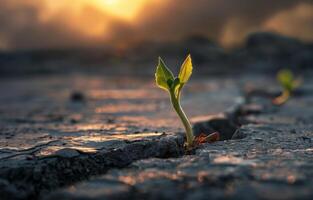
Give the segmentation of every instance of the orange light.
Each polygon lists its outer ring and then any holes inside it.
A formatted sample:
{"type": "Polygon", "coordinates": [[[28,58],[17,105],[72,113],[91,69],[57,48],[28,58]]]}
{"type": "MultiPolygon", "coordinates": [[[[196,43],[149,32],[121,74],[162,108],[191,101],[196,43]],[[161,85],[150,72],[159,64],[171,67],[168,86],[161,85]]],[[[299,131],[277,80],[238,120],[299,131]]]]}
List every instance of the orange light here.
{"type": "MultiPolygon", "coordinates": [[[[72,0],[64,0],[60,1],[50,0],[43,0],[44,3],[41,9],[41,12],[39,16],[42,23],[47,23],[51,21],[58,21],[58,23],[62,23],[66,26],[78,33],[92,40],[103,39],[110,36],[110,31],[108,28],[116,19],[119,20],[130,22],[135,19],[136,15],[145,4],[147,0],[76,0],[74,4],[72,0]]],[[[5,46],[2,43],[1,46],[5,46]]]]}
{"type": "Polygon", "coordinates": [[[142,7],[147,0],[130,0],[132,1],[126,0],[94,0],[90,2],[92,2],[98,7],[105,11],[106,12],[114,16],[122,18],[126,20],[130,20],[135,17],[138,12],[142,7]]]}

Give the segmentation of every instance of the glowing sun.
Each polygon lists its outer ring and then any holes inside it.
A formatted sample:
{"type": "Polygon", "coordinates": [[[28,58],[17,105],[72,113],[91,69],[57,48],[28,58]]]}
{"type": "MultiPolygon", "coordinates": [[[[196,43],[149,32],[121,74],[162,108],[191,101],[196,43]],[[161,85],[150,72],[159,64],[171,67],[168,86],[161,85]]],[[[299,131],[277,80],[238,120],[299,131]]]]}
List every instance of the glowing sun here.
{"type": "Polygon", "coordinates": [[[105,11],[114,16],[119,17],[126,19],[132,19],[138,12],[142,7],[147,0],[93,0],[96,5],[101,9],[105,11]]]}

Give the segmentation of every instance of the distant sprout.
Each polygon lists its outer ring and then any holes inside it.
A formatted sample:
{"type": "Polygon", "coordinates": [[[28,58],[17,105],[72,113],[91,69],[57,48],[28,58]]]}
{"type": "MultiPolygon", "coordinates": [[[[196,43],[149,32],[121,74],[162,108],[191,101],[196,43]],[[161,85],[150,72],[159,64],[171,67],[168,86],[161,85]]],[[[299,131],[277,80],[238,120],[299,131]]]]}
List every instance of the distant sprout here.
{"type": "Polygon", "coordinates": [[[187,117],[182,108],[180,104],[180,98],[182,89],[189,79],[192,73],[192,68],[193,70],[191,57],[192,56],[188,55],[181,67],[178,77],[174,77],[173,73],[166,66],[163,60],[159,56],[159,60],[155,75],[156,83],[157,86],[169,92],[170,97],[172,105],[182,122],[185,128],[187,141],[186,142],[187,150],[193,147],[195,138],[193,132],[190,122],[187,117]]]}
{"type": "Polygon", "coordinates": [[[277,80],[281,86],[283,90],[281,95],[277,97],[273,100],[273,103],[277,105],[281,105],[285,103],[290,97],[295,89],[299,87],[301,83],[301,80],[298,78],[296,79],[291,71],[287,69],[282,69],[284,70],[280,70],[277,74],[277,80]]]}

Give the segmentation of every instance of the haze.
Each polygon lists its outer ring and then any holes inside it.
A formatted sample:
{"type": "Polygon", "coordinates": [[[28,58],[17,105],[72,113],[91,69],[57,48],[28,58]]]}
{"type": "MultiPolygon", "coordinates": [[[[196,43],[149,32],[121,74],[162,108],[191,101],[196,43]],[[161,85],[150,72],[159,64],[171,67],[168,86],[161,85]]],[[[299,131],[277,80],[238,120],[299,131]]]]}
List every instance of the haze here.
{"type": "Polygon", "coordinates": [[[226,47],[232,47],[240,44],[248,33],[256,31],[271,31],[298,38],[307,41],[313,41],[313,3],[309,0],[228,0],[199,0],[195,1],[185,0],[79,0],[72,1],[67,0],[0,0],[0,50],[40,49],[63,48],[74,48],[78,47],[130,45],[137,42],[150,40],[164,42],[182,39],[192,35],[203,35],[217,41],[226,47]]]}

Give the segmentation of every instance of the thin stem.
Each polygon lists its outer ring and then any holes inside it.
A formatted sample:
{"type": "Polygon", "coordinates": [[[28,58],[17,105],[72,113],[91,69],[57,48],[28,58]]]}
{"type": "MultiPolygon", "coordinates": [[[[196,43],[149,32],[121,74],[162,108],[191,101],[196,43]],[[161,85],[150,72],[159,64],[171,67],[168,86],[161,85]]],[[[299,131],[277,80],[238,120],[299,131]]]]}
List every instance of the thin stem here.
{"type": "Polygon", "coordinates": [[[181,120],[184,126],[186,131],[187,145],[188,147],[192,147],[194,138],[193,131],[190,123],[180,104],[179,100],[176,97],[174,92],[172,91],[170,91],[170,95],[172,104],[174,108],[181,120]]]}
{"type": "Polygon", "coordinates": [[[281,105],[283,104],[289,99],[290,95],[290,91],[286,90],[284,90],[280,96],[276,97],[273,101],[273,103],[277,105],[281,105]]]}

